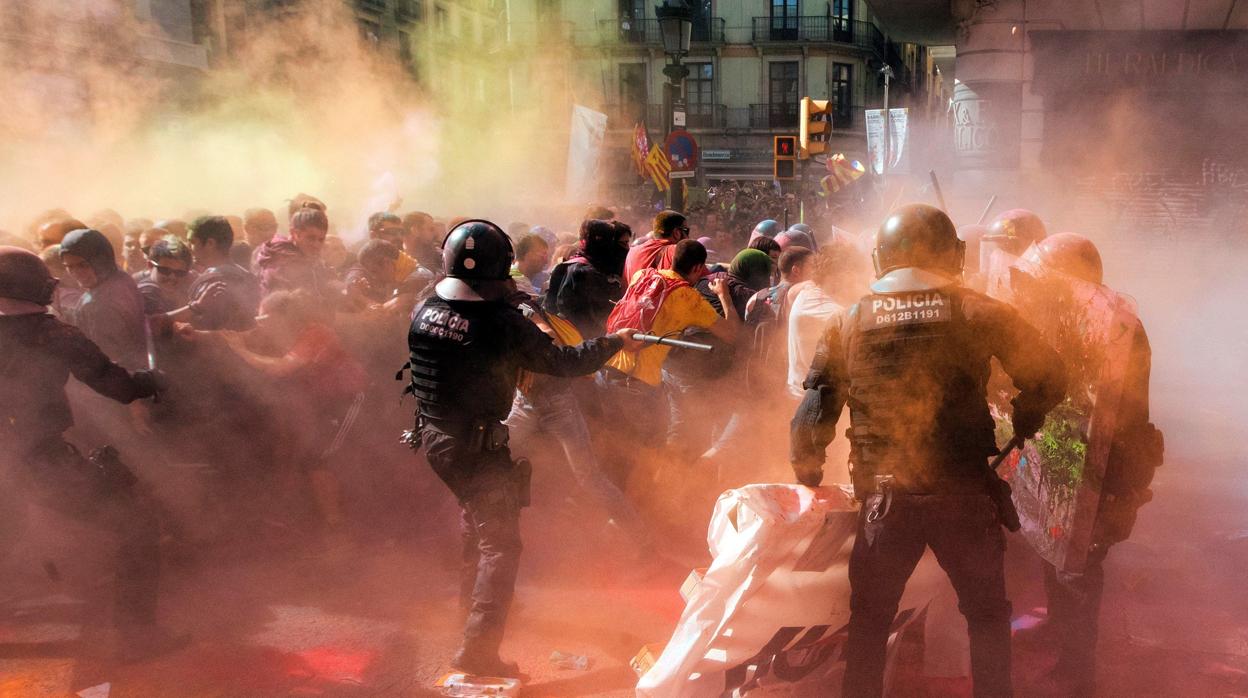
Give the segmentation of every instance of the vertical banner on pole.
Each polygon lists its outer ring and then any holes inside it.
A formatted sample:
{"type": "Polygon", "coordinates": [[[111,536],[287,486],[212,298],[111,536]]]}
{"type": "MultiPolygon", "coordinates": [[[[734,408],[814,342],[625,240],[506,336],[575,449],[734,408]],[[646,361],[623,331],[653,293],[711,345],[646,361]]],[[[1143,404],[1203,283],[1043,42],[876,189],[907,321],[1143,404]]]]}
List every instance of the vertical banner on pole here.
{"type": "Polygon", "coordinates": [[[597,200],[600,178],[601,153],[607,124],[607,115],[579,105],[573,105],[566,173],[566,198],[571,203],[585,204],[597,200]]]}
{"type": "MultiPolygon", "coordinates": [[[[890,173],[908,174],[909,161],[908,140],[908,109],[904,108],[890,109],[889,138],[891,142],[890,152],[891,156],[888,168],[890,173]]],[[[870,109],[865,111],[865,117],[868,145],[868,160],[871,164],[871,171],[877,175],[884,174],[884,152],[883,144],[884,134],[884,111],[880,109],[870,109]]]]}

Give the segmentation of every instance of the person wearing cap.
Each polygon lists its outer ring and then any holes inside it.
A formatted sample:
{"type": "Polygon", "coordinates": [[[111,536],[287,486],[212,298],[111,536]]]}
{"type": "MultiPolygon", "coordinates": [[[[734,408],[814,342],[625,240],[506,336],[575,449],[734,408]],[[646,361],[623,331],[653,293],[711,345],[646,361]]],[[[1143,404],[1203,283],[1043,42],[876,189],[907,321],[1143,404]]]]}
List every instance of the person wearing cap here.
{"type": "Polygon", "coordinates": [[[518,677],[519,667],[500,658],[499,652],[514,591],[521,549],[519,519],[528,497],[527,461],[513,461],[508,447],[509,431],[503,423],[510,411],[520,371],[569,377],[592,373],[620,350],[636,351],[642,344],[631,337],[637,330],[627,329],[570,346],[558,346],[514,305],[519,295],[510,273],[515,256],[510,239],[496,224],[477,219],[459,222],[443,243],[443,270],[446,276],[435,286],[434,295],[415,309],[409,335],[411,388],[417,400],[418,413],[412,443],[422,448],[430,465],[461,506],[464,560],[460,603],[469,610],[462,645],[452,661],[454,667],[472,674],[518,677]]]}
{"type": "MultiPolygon", "coordinates": [[[[123,661],[139,661],[180,648],[190,639],[175,635],[156,622],[157,600],[160,570],[158,510],[144,487],[111,447],[100,448],[85,457],[62,436],[74,423],[66,388],[70,375],[104,397],[126,404],[154,396],[161,390],[159,376],[147,371],[129,371],[114,361],[80,329],[65,323],[47,313],[58,283],[38,256],[18,248],[0,246],[0,444],[0,469],[9,474],[6,495],[15,493],[70,518],[107,531],[116,541],[114,622],[118,631],[118,654],[123,661]]],[[[85,259],[81,241],[70,240],[74,258],[85,259]]]]}

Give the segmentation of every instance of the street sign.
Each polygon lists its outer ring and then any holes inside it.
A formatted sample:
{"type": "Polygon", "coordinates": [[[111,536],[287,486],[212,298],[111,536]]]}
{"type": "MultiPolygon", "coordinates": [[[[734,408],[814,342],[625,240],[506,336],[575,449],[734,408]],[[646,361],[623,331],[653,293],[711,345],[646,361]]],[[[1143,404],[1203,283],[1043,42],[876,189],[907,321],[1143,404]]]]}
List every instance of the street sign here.
{"type": "Polygon", "coordinates": [[[677,127],[682,127],[682,128],[686,126],[686,112],[682,111],[675,111],[673,114],[673,125],[677,127]]]}
{"type": "Polygon", "coordinates": [[[728,149],[703,149],[700,154],[700,159],[704,161],[727,161],[732,159],[732,150],[728,149]]]}
{"type": "Polygon", "coordinates": [[[667,138],[664,149],[668,156],[671,164],[670,179],[689,178],[695,176],[699,158],[699,150],[696,140],[692,134],[684,130],[674,130],[667,138]]]}

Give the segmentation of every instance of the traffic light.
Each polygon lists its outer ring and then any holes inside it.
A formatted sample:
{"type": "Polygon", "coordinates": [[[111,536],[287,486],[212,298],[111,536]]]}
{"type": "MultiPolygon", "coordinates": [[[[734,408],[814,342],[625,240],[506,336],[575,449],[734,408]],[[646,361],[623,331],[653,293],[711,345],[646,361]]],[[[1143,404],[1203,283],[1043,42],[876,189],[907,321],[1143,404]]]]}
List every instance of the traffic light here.
{"type": "Polygon", "coordinates": [[[797,178],[796,160],[798,151],[797,146],[797,136],[774,136],[774,158],[773,177],[778,180],[792,180],[797,178]]]}
{"type": "Polygon", "coordinates": [[[831,112],[828,100],[816,100],[805,96],[800,103],[800,156],[804,159],[827,151],[827,141],[831,127],[831,112]]]}

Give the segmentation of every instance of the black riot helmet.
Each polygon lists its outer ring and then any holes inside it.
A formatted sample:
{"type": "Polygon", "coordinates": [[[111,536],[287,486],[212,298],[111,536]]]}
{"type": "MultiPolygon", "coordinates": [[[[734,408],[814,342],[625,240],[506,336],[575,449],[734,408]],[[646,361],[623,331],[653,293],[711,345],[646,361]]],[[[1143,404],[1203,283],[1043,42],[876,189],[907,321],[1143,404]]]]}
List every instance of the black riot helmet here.
{"type": "Polygon", "coordinates": [[[911,267],[923,268],[949,275],[956,275],[961,272],[965,251],[965,243],[958,238],[957,231],[951,219],[938,208],[923,204],[911,204],[898,209],[888,216],[877,232],[873,260],[877,276],[881,277],[896,269],[911,267]]]}
{"type": "Polygon", "coordinates": [[[500,227],[488,220],[470,219],[460,223],[451,230],[443,241],[443,270],[447,278],[437,285],[437,294],[447,300],[477,301],[482,300],[500,300],[510,294],[510,272],[515,256],[511,241],[500,227]]]}
{"type": "Polygon", "coordinates": [[[58,283],[42,259],[33,253],[20,248],[8,246],[0,246],[0,297],[29,302],[45,306],[52,303],[54,291],[58,283]]]}

